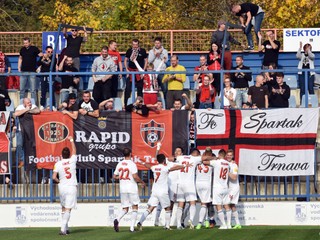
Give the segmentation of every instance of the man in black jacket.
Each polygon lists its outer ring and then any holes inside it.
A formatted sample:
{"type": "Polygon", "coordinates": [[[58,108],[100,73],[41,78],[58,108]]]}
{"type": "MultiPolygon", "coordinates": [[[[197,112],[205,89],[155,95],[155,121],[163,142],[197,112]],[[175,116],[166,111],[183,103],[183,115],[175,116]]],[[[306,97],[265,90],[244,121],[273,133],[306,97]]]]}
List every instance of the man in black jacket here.
{"type": "MultiPolygon", "coordinates": [[[[236,90],[237,91],[236,96],[236,104],[237,108],[241,108],[243,103],[246,103],[248,100],[248,90],[249,86],[248,82],[252,80],[252,73],[248,72],[238,72],[236,73],[232,73],[231,76],[231,81],[233,82],[233,86],[236,90]]],[[[243,57],[241,56],[237,56],[236,59],[236,67],[233,67],[232,70],[250,70],[250,68],[246,66],[243,65],[243,57]]]]}
{"type": "Polygon", "coordinates": [[[277,84],[273,87],[272,88],[269,99],[270,99],[270,106],[274,108],[288,108],[289,106],[290,91],[290,87],[283,81],[284,79],[284,74],[281,72],[280,72],[276,74],[276,78],[277,84]]]}

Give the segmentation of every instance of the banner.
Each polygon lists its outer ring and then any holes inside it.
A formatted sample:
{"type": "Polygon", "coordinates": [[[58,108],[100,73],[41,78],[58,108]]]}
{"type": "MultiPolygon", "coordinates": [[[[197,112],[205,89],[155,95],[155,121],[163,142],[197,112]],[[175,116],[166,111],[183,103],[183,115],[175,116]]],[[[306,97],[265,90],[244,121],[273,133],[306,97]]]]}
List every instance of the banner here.
{"type": "Polygon", "coordinates": [[[11,174],[11,170],[10,166],[11,166],[9,155],[9,150],[10,146],[9,141],[7,134],[8,121],[10,116],[10,112],[0,112],[0,175],[2,175],[11,174]]]}
{"type": "Polygon", "coordinates": [[[314,151],[318,124],[319,112],[318,108],[300,108],[295,109],[250,110],[196,110],[196,143],[199,149],[203,150],[209,145],[215,152],[222,148],[226,150],[232,148],[235,152],[235,159],[239,166],[239,174],[258,176],[287,176],[310,175],[314,175],[314,165],[315,155],[314,151]]]}
{"type": "MultiPolygon", "coordinates": [[[[59,112],[44,112],[38,115],[26,115],[21,118],[21,124],[23,129],[27,163],[29,168],[35,167],[40,168],[52,169],[55,162],[61,159],[61,151],[65,146],[70,147],[70,143],[66,140],[68,136],[73,135],[77,150],[77,168],[115,168],[118,162],[123,159],[122,150],[126,147],[131,148],[134,161],[141,160],[155,165],[156,142],[162,142],[161,152],[168,156],[172,155],[175,147],[180,146],[187,150],[188,128],[188,111],[163,111],[159,113],[150,112],[148,117],[144,117],[134,113],[110,111],[100,112],[100,118],[95,118],[88,116],[83,116],[79,114],[78,119],[74,121],[69,117],[59,112]]],[[[144,166],[137,163],[139,170],[145,170],[144,166]]]]}
{"type": "Polygon", "coordinates": [[[286,52],[297,52],[299,47],[299,43],[302,42],[303,45],[308,43],[312,45],[312,51],[315,52],[320,51],[319,40],[320,42],[320,28],[285,28],[287,29],[283,29],[283,51],[286,52]]]}
{"type": "Polygon", "coordinates": [[[35,115],[26,114],[19,119],[23,136],[26,164],[28,169],[38,168],[53,169],[54,163],[62,159],[61,152],[64,147],[71,147],[70,142],[65,140],[70,136],[73,136],[73,122],[70,117],[59,112],[41,112],[41,114],[35,115]]]}
{"type": "Polygon", "coordinates": [[[64,49],[67,45],[67,41],[64,37],[63,33],[61,31],[59,36],[58,36],[58,32],[50,31],[52,32],[42,32],[42,52],[45,52],[46,47],[49,46],[53,47],[53,49],[56,49],[56,53],[59,54],[61,53],[62,49],[64,49]],[[58,37],[58,45],[56,46],[55,47],[55,42],[58,37]]]}

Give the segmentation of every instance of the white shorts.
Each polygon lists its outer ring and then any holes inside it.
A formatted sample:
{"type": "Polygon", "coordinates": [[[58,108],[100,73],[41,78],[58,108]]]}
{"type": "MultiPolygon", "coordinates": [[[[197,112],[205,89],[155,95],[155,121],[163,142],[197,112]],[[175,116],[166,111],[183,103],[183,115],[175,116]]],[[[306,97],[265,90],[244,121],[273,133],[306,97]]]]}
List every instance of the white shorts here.
{"type": "Polygon", "coordinates": [[[161,207],[164,208],[170,207],[171,203],[170,202],[169,193],[160,192],[158,193],[152,193],[148,202],[148,205],[151,206],[156,207],[160,202],[161,207]]]}
{"type": "Polygon", "coordinates": [[[177,202],[185,202],[196,201],[197,199],[196,191],[194,183],[186,183],[178,185],[177,200],[177,202]]]}
{"type": "Polygon", "coordinates": [[[77,202],[77,186],[68,186],[58,185],[60,197],[60,203],[62,207],[70,209],[75,208],[76,208],[77,202]]]}
{"type": "Polygon", "coordinates": [[[233,188],[229,189],[229,194],[228,194],[230,201],[229,199],[230,203],[231,204],[238,204],[239,196],[240,189],[238,186],[237,188],[233,188]]]}
{"type": "Polygon", "coordinates": [[[214,188],[213,187],[212,204],[215,205],[223,205],[230,204],[229,192],[228,189],[214,188]]]}
{"type": "Polygon", "coordinates": [[[174,183],[169,184],[169,197],[170,201],[175,202],[176,202],[177,198],[178,184],[176,182],[172,182],[174,183]]]}
{"type": "Polygon", "coordinates": [[[210,183],[208,184],[207,182],[201,183],[203,182],[197,182],[196,184],[196,188],[198,196],[202,204],[203,203],[208,203],[212,201],[211,194],[211,190],[212,188],[210,183]]]}
{"type": "Polygon", "coordinates": [[[130,207],[134,205],[138,205],[140,202],[139,196],[138,193],[120,193],[121,204],[122,208],[130,207]]]}

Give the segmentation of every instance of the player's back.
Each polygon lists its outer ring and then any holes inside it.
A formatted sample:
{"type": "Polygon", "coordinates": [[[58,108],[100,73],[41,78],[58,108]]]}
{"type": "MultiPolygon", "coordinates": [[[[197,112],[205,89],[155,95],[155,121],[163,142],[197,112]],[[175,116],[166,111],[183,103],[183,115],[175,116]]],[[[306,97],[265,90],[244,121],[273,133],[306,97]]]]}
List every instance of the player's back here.
{"type": "Polygon", "coordinates": [[[210,161],[210,165],[213,166],[214,170],[214,174],[213,187],[216,188],[228,188],[228,174],[230,170],[230,167],[229,162],[223,159],[217,159],[219,160],[214,160],[210,161]]]}
{"type": "Polygon", "coordinates": [[[58,173],[59,175],[59,181],[61,186],[75,186],[77,185],[76,170],[76,164],[77,160],[76,155],[72,155],[71,157],[67,159],[63,159],[59,161],[55,164],[54,169],[53,171],[58,173]]]}
{"type": "Polygon", "coordinates": [[[154,177],[154,181],[152,189],[152,192],[168,192],[168,183],[169,167],[162,164],[157,164],[159,165],[152,166],[151,169],[153,173],[154,177]]]}
{"type": "Polygon", "coordinates": [[[133,161],[125,159],[118,163],[118,164],[115,170],[114,174],[119,176],[120,186],[120,192],[123,193],[137,193],[138,191],[137,183],[136,182],[133,177],[133,174],[136,174],[138,171],[136,165],[133,161]]]}
{"type": "Polygon", "coordinates": [[[212,167],[208,165],[204,165],[203,163],[199,164],[198,163],[196,170],[196,183],[198,182],[202,182],[209,183],[210,185],[212,178],[212,167]]]}
{"type": "Polygon", "coordinates": [[[191,182],[194,183],[195,177],[195,173],[197,166],[197,165],[201,163],[201,156],[193,157],[195,156],[180,156],[177,158],[177,162],[182,165],[187,165],[186,167],[180,170],[179,175],[179,183],[182,184],[186,184],[191,182]]]}

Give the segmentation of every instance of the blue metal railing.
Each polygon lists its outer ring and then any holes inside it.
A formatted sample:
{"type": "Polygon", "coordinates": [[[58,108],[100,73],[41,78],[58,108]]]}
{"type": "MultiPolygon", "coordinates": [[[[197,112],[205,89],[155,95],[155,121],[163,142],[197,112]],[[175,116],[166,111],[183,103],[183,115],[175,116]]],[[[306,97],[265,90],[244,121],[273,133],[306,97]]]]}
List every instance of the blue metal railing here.
{"type": "MultiPolygon", "coordinates": [[[[308,200],[320,197],[317,191],[317,172],[314,176],[298,177],[266,177],[240,176],[241,182],[241,193],[240,198],[245,199],[285,199],[295,199],[299,198],[308,200]]],[[[49,181],[42,181],[44,176],[50,180],[52,176],[52,170],[37,169],[29,172],[25,172],[23,168],[19,168],[18,153],[16,152],[14,165],[12,160],[14,159],[11,150],[9,156],[11,160],[12,176],[11,174],[12,185],[5,183],[5,176],[3,176],[3,183],[0,189],[0,200],[5,201],[13,201],[17,202],[24,201],[40,201],[53,202],[58,200],[57,185],[49,181]]],[[[109,201],[119,200],[119,195],[118,184],[110,180],[113,174],[113,170],[101,169],[85,169],[79,171],[78,177],[79,183],[78,197],[80,201],[109,201]]],[[[220,73],[222,80],[224,73],[245,72],[250,72],[254,74],[259,74],[262,72],[288,72],[290,70],[280,69],[274,70],[263,70],[259,71],[243,70],[198,71],[176,72],[171,73],[185,73],[189,75],[196,73],[220,73]]],[[[140,195],[142,199],[147,199],[151,191],[151,176],[149,171],[140,171],[139,174],[147,183],[147,188],[142,190],[140,195]]],[[[25,75],[35,75],[39,76],[46,75],[54,76],[59,75],[69,75],[69,73],[57,72],[48,73],[22,73],[0,74],[0,76],[16,75],[20,76],[25,75]]],[[[143,74],[139,72],[110,72],[113,74],[132,75],[132,98],[135,102],[135,74],[143,74]]],[[[303,72],[305,75],[305,86],[308,86],[308,71],[318,71],[313,69],[312,70],[306,69],[301,70],[296,69],[296,72],[303,72]]],[[[103,75],[106,73],[79,72],[75,75],[103,75]]],[[[306,96],[305,107],[308,107],[308,92],[306,87],[306,96]]],[[[223,109],[223,97],[220,106],[223,109]]],[[[223,81],[221,81],[221,89],[223,89],[223,81]]],[[[10,146],[12,146],[12,139],[11,137],[10,146]]],[[[315,159],[315,170],[317,163],[315,159]]],[[[292,68],[289,73],[293,73],[292,68]]],[[[155,74],[160,72],[150,72],[155,74]]]]}

